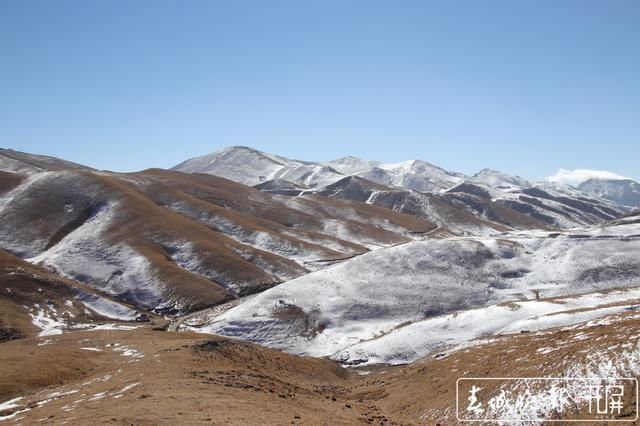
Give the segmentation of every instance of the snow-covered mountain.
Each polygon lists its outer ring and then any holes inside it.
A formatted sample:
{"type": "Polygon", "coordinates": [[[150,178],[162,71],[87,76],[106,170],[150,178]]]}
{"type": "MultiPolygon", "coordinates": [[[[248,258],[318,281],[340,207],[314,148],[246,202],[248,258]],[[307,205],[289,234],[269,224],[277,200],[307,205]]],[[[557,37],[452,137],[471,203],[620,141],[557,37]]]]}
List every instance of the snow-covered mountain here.
{"type": "Polygon", "coordinates": [[[226,148],[211,154],[184,161],[171,169],[188,173],[205,173],[222,177],[251,186],[256,185],[272,180],[283,180],[309,188],[324,186],[345,176],[328,166],[320,164],[293,160],[259,151],[248,147],[240,146],[226,148]]]}
{"type": "Polygon", "coordinates": [[[636,207],[640,207],[640,183],[629,179],[621,179],[617,180],[609,179],[590,179],[578,185],[578,189],[586,193],[618,203],[629,206],[636,207]]]}
{"type": "Polygon", "coordinates": [[[380,184],[423,192],[441,192],[464,180],[464,175],[448,171],[423,161],[415,160],[387,164],[376,161],[363,160],[355,157],[347,157],[324,163],[293,160],[242,146],[234,146],[200,157],[188,160],[175,166],[173,170],[189,173],[204,173],[216,175],[248,185],[256,185],[272,180],[281,180],[309,188],[319,188],[333,183],[347,176],[359,176],[380,184]]]}

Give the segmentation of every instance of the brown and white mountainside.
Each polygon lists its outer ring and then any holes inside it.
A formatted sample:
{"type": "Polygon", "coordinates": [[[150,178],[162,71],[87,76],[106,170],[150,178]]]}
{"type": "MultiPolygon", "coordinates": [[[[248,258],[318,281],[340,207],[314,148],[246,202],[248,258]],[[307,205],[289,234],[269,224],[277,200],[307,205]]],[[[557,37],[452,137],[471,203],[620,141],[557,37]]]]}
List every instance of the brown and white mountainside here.
{"type": "Polygon", "coordinates": [[[142,308],[168,312],[189,311],[260,291],[324,266],[334,260],[347,258],[380,247],[411,241],[412,235],[428,232],[436,227],[431,222],[383,208],[345,200],[333,200],[313,194],[293,199],[264,193],[249,187],[210,175],[192,175],[155,169],[138,173],[122,174],[73,169],[22,174],[0,172],[0,248],[142,308]]]}
{"type": "Polygon", "coordinates": [[[41,155],[30,154],[9,149],[0,148],[0,170],[7,172],[19,172],[23,173],[28,172],[53,171],[66,170],[74,169],[79,170],[83,169],[90,170],[91,168],[86,166],[53,157],[41,155]]]}

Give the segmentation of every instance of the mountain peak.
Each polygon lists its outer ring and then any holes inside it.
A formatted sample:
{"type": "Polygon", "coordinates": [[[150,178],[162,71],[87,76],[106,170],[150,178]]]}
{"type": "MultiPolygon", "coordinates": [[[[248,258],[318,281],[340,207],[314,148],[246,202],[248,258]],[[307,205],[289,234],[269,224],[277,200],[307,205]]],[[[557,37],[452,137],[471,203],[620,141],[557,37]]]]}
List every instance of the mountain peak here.
{"type": "Polygon", "coordinates": [[[233,146],[228,146],[216,152],[227,152],[242,151],[255,153],[257,152],[261,152],[256,149],[248,146],[240,145],[231,145],[233,146]]]}
{"type": "Polygon", "coordinates": [[[366,171],[380,164],[379,162],[362,159],[354,156],[345,156],[329,162],[324,164],[336,170],[345,175],[355,175],[366,171]]]}
{"type": "Polygon", "coordinates": [[[503,174],[497,170],[489,168],[484,168],[475,174],[473,177],[475,177],[488,174],[503,174]]]}
{"type": "Polygon", "coordinates": [[[367,161],[358,157],[350,155],[348,155],[339,158],[333,161],[339,162],[337,161],[367,161]]]}
{"type": "Polygon", "coordinates": [[[513,176],[497,170],[489,168],[484,168],[473,176],[472,175],[471,181],[482,184],[495,189],[511,189],[517,187],[526,187],[531,186],[530,182],[518,176],[513,176]]]}

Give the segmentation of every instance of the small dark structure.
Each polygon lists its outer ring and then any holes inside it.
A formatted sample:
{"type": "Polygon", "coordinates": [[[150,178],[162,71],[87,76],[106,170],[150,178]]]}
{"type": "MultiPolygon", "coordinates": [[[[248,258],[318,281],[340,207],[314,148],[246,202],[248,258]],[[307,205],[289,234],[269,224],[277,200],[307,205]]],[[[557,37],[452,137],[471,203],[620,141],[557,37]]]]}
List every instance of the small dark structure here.
{"type": "Polygon", "coordinates": [[[135,322],[149,322],[150,320],[149,316],[147,314],[143,313],[136,313],[135,322]]]}

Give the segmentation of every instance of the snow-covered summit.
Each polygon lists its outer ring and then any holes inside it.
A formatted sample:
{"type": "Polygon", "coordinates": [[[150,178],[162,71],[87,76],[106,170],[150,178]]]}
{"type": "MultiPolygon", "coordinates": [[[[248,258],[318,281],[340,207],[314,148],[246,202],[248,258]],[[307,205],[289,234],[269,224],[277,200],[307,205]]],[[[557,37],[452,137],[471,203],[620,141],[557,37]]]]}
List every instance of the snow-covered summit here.
{"type": "Polygon", "coordinates": [[[450,172],[432,164],[419,160],[409,160],[404,162],[388,164],[382,164],[380,168],[390,174],[390,184],[396,186],[421,192],[440,192],[460,183],[465,179],[464,175],[454,172],[450,172]]]}
{"type": "Polygon", "coordinates": [[[352,156],[347,156],[323,164],[325,164],[333,168],[346,175],[357,175],[368,171],[376,167],[378,167],[383,164],[378,161],[371,161],[352,156]]]}
{"type": "Polygon", "coordinates": [[[485,168],[473,176],[470,180],[476,183],[480,183],[495,189],[507,190],[515,188],[527,187],[531,186],[530,182],[519,176],[513,176],[493,169],[485,168]]]}
{"type": "Polygon", "coordinates": [[[201,173],[212,174],[251,186],[275,179],[281,179],[307,187],[323,186],[334,182],[344,176],[336,170],[322,164],[293,160],[263,152],[252,148],[241,146],[233,146],[207,155],[191,159],[177,165],[172,170],[190,173],[201,173]]]}
{"type": "Polygon", "coordinates": [[[212,174],[230,179],[244,184],[253,185],[269,180],[273,179],[275,174],[286,166],[285,164],[265,155],[261,152],[247,147],[236,146],[223,149],[207,155],[190,159],[183,162],[174,167],[173,170],[191,173],[201,173],[212,174]]]}

